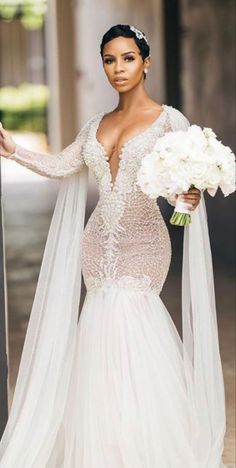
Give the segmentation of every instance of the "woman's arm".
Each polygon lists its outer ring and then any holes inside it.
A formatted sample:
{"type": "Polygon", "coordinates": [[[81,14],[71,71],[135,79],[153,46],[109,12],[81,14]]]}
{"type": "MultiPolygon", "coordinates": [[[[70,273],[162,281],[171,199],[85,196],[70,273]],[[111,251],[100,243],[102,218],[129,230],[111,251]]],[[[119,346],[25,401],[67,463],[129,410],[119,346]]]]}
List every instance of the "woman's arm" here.
{"type": "Polygon", "coordinates": [[[33,171],[43,176],[50,178],[60,178],[67,177],[81,170],[85,163],[84,162],[82,154],[82,147],[86,137],[89,126],[89,122],[87,122],[72,143],[60,152],[54,155],[43,154],[25,149],[22,146],[15,143],[7,131],[0,127],[0,155],[9,159],[11,159],[33,171]]]}
{"type": "Polygon", "coordinates": [[[54,155],[48,155],[31,151],[24,148],[17,144],[16,147],[15,152],[7,158],[13,160],[33,171],[43,176],[50,178],[61,178],[69,176],[79,171],[83,167],[84,163],[81,152],[82,146],[82,138],[77,137],[74,142],[73,142],[59,153],[54,155]]]}

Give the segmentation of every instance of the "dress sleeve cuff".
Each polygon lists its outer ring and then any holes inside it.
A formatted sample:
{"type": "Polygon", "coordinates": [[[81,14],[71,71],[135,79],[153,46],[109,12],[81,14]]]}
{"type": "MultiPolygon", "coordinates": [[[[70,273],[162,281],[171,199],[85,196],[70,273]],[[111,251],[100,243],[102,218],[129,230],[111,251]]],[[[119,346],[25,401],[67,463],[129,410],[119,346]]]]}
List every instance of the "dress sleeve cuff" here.
{"type": "Polygon", "coordinates": [[[20,159],[20,157],[21,151],[25,151],[25,149],[20,145],[16,143],[15,146],[15,151],[8,156],[8,159],[12,159],[15,160],[20,159]]]}

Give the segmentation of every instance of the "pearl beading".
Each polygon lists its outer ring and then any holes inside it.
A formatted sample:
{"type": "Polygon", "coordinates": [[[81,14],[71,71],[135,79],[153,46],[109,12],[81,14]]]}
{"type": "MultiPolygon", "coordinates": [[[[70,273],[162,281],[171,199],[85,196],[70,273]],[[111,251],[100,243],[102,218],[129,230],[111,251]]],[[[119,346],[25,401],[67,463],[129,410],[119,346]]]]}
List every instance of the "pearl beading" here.
{"type": "MultiPolygon", "coordinates": [[[[150,291],[159,294],[162,288],[169,268],[171,257],[171,246],[168,231],[156,200],[151,199],[142,193],[137,183],[137,172],[141,164],[142,158],[152,150],[158,137],[169,131],[174,131],[180,129],[187,129],[189,122],[181,112],[170,106],[164,105],[164,109],[154,123],[135,136],[129,139],[123,146],[120,153],[119,165],[114,184],[112,184],[112,176],[108,159],[105,150],[96,137],[97,128],[104,113],[98,113],[89,120],[81,130],[72,144],[56,155],[45,155],[27,150],[17,144],[16,151],[10,158],[27,167],[33,171],[50,178],[60,178],[67,177],[79,171],[86,164],[93,173],[97,181],[99,190],[99,201],[88,222],[83,233],[82,250],[82,270],[86,286],[88,291],[98,288],[115,287],[143,292],[150,291]]],[[[168,199],[169,203],[174,204],[174,200],[168,199]]]]}

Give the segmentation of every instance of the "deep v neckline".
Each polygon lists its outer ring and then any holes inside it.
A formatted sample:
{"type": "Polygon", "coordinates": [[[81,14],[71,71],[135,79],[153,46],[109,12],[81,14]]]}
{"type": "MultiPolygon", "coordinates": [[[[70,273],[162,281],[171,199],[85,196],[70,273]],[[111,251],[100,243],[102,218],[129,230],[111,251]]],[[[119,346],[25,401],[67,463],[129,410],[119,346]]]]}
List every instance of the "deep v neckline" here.
{"type": "Polygon", "coordinates": [[[111,189],[112,193],[116,185],[117,180],[120,173],[121,167],[122,158],[124,151],[129,144],[134,142],[137,138],[144,135],[156,125],[162,119],[166,109],[166,104],[162,104],[162,110],[152,123],[150,124],[140,132],[126,140],[122,146],[120,152],[118,156],[118,166],[115,177],[113,180],[111,169],[107,152],[103,144],[98,140],[97,135],[98,129],[102,119],[106,114],[105,112],[101,112],[98,114],[98,118],[95,122],[94,131],[94,136],[96,143],[99,147],[106,162],[107,168],[109,175],[111,189]]]}

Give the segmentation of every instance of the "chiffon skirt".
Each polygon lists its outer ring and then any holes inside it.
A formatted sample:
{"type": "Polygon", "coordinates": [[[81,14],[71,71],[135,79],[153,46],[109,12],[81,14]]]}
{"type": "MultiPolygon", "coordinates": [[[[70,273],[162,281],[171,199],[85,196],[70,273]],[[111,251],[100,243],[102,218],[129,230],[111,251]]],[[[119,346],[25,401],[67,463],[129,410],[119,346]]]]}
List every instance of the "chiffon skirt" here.
{"type": "Polygon", "coordinates": [[[194,443],[200,429],[201,416],[197,413],[186,389],[186,368],[183,363],[183,344],[172,320],[160,297],[156,293],[131,290],[123,290],[113,286],[105,286],[87,292],[77,327],[77,343],[68,395],[64,411],[63,423],[60,427],[47,468],[219,468],[224,466],[219,458],[219,448],[208,452],[205,446],[199,447],[194,443]]]}

